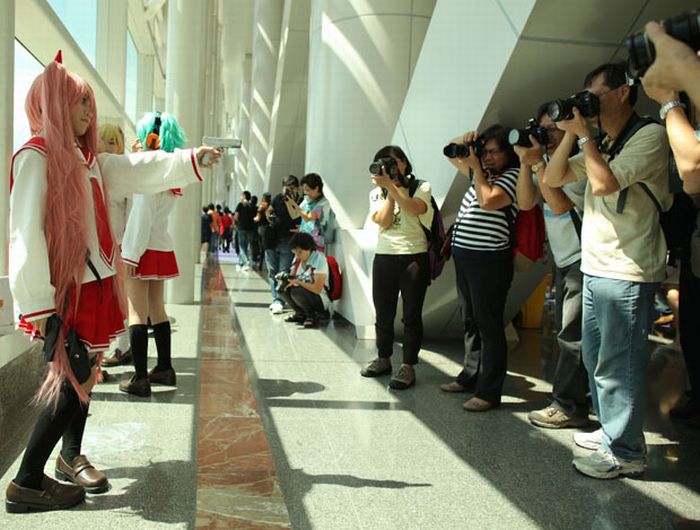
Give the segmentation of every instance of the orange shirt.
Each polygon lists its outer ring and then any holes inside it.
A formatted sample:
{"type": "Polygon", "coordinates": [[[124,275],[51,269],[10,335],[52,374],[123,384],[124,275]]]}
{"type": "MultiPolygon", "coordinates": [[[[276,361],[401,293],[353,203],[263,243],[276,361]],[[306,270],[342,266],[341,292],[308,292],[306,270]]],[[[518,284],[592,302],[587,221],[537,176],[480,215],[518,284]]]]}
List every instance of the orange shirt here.
{"type": "Polygon", "coordinates": [[[212,217],[212,222],[210,226],[212,232],[218,233],[219,232],[220,222],[220,217],[219,213],[215,210],[211,210],[208,212],[212,217]]]}

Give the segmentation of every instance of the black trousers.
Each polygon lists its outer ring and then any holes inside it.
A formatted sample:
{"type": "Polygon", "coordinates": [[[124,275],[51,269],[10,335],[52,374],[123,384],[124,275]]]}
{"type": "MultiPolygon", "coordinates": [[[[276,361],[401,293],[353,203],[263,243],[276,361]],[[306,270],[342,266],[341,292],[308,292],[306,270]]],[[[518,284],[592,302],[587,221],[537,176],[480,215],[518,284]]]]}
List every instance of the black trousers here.
{"type": "Polygon", "coordinates": [[[513,260],[510,250],[502,252],[480,252],[454,252],[457,286],[461,313],[465,328],[464,342],[465,348],[464,366],[462,371],[457,377],[457,382],[466,387],[475,389],[474,396],[499,405],[507,368],[507,346],[504,324],[504,310],[507,296],[513,277],[513,260]]]}
{"type": "Polygon", "coordinates": [[[323,303],[321,296],[310,291],[300,286],[291,286],[281,293],[283,299],[295,312],[295,314],[308,318],[313,318],[319,313],[324,311],[323,303]]]}
{"type": "Polygon", "coordinates": [[[582,327],[582,299],[583,275],[580,269],[580,260],[564,268],[555,267],[556,305],[556,318],[559,331],[557,337],[560,352],[553,380],[553,389],[552,396],[555,402],[569,415],[588,415],[588,405],[586,397],[588,390],[588,376],[583,361],[581,349],[582,327]]]}
{"type": "Polygon", "coordinates": [[[697,323],[697,316],[700,309],[700,279],[693,274],[690,259],[682,259],[680,268],[679,287],[680,298],[679,303],[680,342],[685,360],[687,372],[690,384],[690,401],[700,408],[700,327],[697,323]]]}
{"type": "Polygon", "coordinates": [[[426,292],[430,277],[428,253],[407,255],[395,255],[377,254],[374,259],[372,292],[376,316],[375,326],[377,347],[379,357],[388,358],[393,354],[394,324],[399,293],[402,298],[404,334],[403,339],[403,363],[411,365],[417,364],[423,336],[422,310],[426,292]]]}

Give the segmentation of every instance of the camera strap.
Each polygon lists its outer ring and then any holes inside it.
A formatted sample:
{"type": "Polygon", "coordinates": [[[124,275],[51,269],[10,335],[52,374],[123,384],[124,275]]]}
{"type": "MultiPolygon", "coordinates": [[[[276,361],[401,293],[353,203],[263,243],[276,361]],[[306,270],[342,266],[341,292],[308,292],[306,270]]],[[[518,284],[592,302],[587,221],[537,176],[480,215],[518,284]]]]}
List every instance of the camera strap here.
{"type": "MultiPolygon", "coordinates": [[[[635,111],[623,128],[620,134],[611,147],[606,151],[609,156],[608,165],[622,151],[626,143],[642,128],[652,123],[658,123],[654,120],[647,117],[642,118],[635,111]]],[[[629,188],[625,188],[619,192],[616,208],[616,212],[620,215],[623,211],[626,203],[629,188]]]]}

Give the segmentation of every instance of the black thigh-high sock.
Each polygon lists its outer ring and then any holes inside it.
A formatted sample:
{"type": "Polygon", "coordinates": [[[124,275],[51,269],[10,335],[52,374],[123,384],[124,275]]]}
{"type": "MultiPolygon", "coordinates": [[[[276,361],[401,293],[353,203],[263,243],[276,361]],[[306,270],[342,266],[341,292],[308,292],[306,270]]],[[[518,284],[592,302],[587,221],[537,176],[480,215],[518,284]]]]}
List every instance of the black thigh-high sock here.
{"type": "Polygon", "coordinates": [[[129,325],[130,340],[133,359],[136,375],[136,379],[143,379],[148,377],[147,366],[148,340],[148,326],[144,324],[129,325]]]}
{"type": "Polygon", "coordinates": [[[158,362],[154,371],[160,371],[172,368],[171,351],[171,328],[169,320],[153,325],[153,332],[157,350],[158,362]]]}
{"type": "Polygon", "coordinates": [[[58,401],[55,408],[53,404],[44,405],[34,428],[21,462],[19,470],[14,480],[16,484],[22,487],[41,490],[41,483],[44,476],[44,467],[54,448],[80,409],[80,403],[77,394],[69,382],[64,382],[59,393],[58,401]]]}
{"type": "Polygon", "coordinates": [[[73,460],[81,454],[81,446],[89,409],[89,402],[87,403],[80,403],[78,412],[75,415],[63,435],[61,454],[64,460],[68,465],[72,465],[73,460]]]}

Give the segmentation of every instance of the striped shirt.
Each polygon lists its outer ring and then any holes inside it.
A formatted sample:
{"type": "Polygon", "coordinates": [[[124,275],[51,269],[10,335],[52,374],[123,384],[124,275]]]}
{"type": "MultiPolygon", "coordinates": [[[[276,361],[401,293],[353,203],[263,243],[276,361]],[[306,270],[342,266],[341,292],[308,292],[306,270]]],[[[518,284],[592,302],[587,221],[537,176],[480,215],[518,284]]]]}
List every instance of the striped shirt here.
{"type": "Polygon", "coordinates": [[[516,195],[516,188],[519,170],[515,168],[511,168],[499,176],[487,178],[490,184],[501,187],[511,199],[512,203],[504,208],[497,210],[485,210],[479,205],[473,181],[463,199],[454,227],[452,239],[452,248],[457,248],[481,251],[501,251],[510,248],[511,242],[511,228],[505,211],[510,210],[513,222],[518,211],[516,195]]]}

